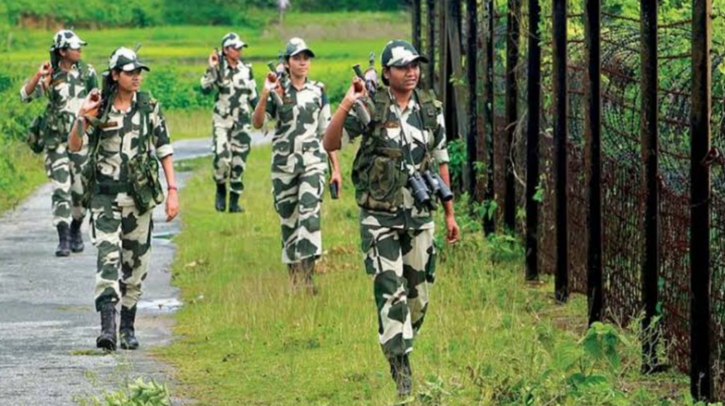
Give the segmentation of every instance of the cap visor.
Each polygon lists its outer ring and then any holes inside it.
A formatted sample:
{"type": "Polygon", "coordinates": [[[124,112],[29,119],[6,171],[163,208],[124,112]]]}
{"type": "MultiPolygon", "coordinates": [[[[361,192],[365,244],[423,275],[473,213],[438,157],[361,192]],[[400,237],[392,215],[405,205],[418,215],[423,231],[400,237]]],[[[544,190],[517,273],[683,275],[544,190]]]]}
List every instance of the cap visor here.
{"type": "Polygon", "coordinates": [[[391,64],[388,66],[401,67],[406,66],[410,64],[415,62],[419,62],[428,63],[428,59],[421,55],[419,55],[409,60],[406,60],[391,64]]]}
{"type": "Polygon", "coordinates": [[[125,65],[120,69],[127,72],[130,72],[135,70],[140,69],[147,71],[151,71],[149,67],[141,63],[130,63],[125,65]]]}
{"type": "Polygon", "coordinates": [[[290,54],[289,56],[292,57],[301,53],[307,53],[310,57],[314,58],[315,56],[315,55],[310,49],[306,48],[303,49],[299,50],[298,50],[290,54]]]}
{"type": "Polygon", "coordinates": [[[238,50],[244,47],[248,47],[249,46],[245,43],[240,41],[236,42],[231,42],[224,46],[224,48],[229,47],[233,47],[233,48],[238,50]]]}
{"type": "Polygon", "coordinates": [[[68,48],[76,50],[82,48],[80,47],[84,46],[88,44],[84,41],[81,41],[77,42],[72,42],[68,44],[68,48]]]}

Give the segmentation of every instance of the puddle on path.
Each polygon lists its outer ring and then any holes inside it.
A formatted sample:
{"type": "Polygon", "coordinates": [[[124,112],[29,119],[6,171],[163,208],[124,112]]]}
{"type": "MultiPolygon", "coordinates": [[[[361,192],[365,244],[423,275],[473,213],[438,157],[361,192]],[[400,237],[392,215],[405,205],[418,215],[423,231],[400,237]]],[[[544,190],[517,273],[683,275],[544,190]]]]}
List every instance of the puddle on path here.
{"type": "Polygon", "coordinates": [[[168,313],[172,313],[179,309],[183,304],[179,299],[175,298],[167,298],[163,299],[158,299],[149,301],[145,300],[141,300],[136,306],[140,309],[145,309],[150,310],[155,312],[168,313]]]}

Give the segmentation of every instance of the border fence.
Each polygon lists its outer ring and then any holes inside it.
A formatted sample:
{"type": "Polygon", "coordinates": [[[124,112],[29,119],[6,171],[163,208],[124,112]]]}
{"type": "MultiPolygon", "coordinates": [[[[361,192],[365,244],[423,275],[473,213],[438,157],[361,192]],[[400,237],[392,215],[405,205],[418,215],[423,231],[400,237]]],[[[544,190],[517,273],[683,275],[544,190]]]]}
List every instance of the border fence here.
{"type": "Polygon", "coordinates": [[[485,232],[507,231],[521,234],[526,247],[526,279],[535,281],[541,273],[554,274],[556,300],[565,303],[571,291],[588,295],[590,323],[604,319],[623,324],[642,318],[643,373],[657,372],[667,367],[657,356],[659,348],[665,348],[668,362],[690,374],[692,395],[697,399],[725,400],[725,155],[725,84],[723,56],[713,44],[713,13],[711,0],[692,0],[691,15],[660,12],[657,0],[639,0],[638,15],[592,0],[576,4],[563,0],[411,0],[413,44],[431,59],[423,74],[423,86],[434,89],[444,106],[449,140],[463,143],[468,154],[458,189],[466,191],[481,211],[497,213],[483,218],[485,232]]]}

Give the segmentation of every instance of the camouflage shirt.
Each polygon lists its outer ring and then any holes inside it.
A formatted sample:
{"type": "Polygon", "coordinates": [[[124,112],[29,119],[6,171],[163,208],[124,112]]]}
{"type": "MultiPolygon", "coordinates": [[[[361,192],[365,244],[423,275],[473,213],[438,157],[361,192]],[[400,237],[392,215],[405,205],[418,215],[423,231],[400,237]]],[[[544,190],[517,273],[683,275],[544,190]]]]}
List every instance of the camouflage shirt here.
{"type": "MultiPolygon", "coordinates": [[[[437,172],[437,165],[448,163],[449,158],[446,146],[446,139],[444,115],[440,103],[435,102],[436,124],[435,128],[431,130],[425,129],[423,118],[424,113],[418,101],[418,91],[410,100],[404,110],[401,111],[388,87],[382,87],[377,91],[386,92],[390,100],[390,104],[387,115],[381,123],[377,124],[384,127],[383,133],[386,137],[386,146],[392,148],[400,148],[403,152],[407,174],[420,171],[427,149],[432,160],[431,170],[437,172]]],[[[395,228],[424,229],[433,227],[433,222],[428,209],[416,207],[412,194],[406,186],[403,191],[403,210],[393,213],[374,211],[361,208],[360,218],[362,224],[395,228]]],[[[351,142],[358,136],[363,135],[363,143],[372,141],[369,136],[376,130],[374,122],[366,126],[359,119],[352,108],[345,121],[343,132],[343,138],[351,142]]],[[[373,111],[376,107],[372,100],[364,98],[363,102],[373,111]]]]}
{"type": "Polygon", "coordinates": [[[284,88],[283,104],[279,109],[269,97],[266,106],[266,112],[277,120],[275,133],[272,142],[273,146],[272,166],[274,170],[293,174],[297,169],[315,165],[326,165],[327,155],[322,146],[322,139],[331,118],[330,108],[324,88],[323,83],[307,80],[301,90],[297,90],[290,81],[286,81],[284,88]]]}
{"type": "MultiPolygon", "coordinates": [[[[125,182],[127,178],[128,162],[140,153],[142,148],[149,149],[149,141],[155,151],[156,156],[161,159],[174,153],[172,148],[164,116],[158,103],[152,99],[151,104],[152,110],[148,118],[147,128],[143,128],[144,124],[143,114],[137,107],[137,94],[135,94],[129,110],[121,111],[112,106],[109,112],[106,127],[94,129],[90,126],[88,136],[92,143],[99,142],[96,158],[96,180],[99,184],[119,182],[125,182]],[[150,135],[143,147],[139,144],[139,139],[143,133],[150,135]]],[[[122,192],[117,199],[119,205],[130,206],[134,204],[133,198],[122,192]]]]}
{"type": "Polygon", "coordinates": [[[206,92],[210,92],[216,86],[217,92],[213,118],[214,125],[229,128],[236,126],[251,125],[251,115],[258,101],[258,96],[252,70],[251,64],[245,64],[240,61],[235,69],[225,63],[224,77],[219,80],[217,69],[209,67],[201,80],[202,89],[206,92]]]}
{"type": "Polygon", "coordinates": [[[71,128],[77,113],[83,103],[84,99],[90,90],[97,87],[97,76],[93,66],[86,64],[77,63],[67,72],[63,71],[55,72],[48,88],[45,87],[45,81],[41,79],[32,94],[27,94],[25,90],[25,83],[20,90],[21,101],[28,102],[46,95],[49,101],[46,113],[50,119],[48,123],[51,131],[60,135],[64,141],[71,128]]]}

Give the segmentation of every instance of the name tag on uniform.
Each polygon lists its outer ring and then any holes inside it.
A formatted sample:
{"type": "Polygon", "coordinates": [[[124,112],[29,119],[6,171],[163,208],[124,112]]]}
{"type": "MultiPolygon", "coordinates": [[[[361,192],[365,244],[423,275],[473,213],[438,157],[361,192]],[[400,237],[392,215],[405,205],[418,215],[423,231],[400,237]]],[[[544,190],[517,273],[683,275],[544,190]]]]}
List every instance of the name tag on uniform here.
{"type": "Polygon", "coordinates": [[[294,103],[294,99],[291,97],[284,97],[283,99],[283,103],[286,104],[292,104],[294,103]]]}
{"type": "Polygon", "coordinates": [[[397,121],[388,121],[383,124],[384,128],[389,129],[395,129],[400,128],[400,123],[397,121]]]}
{"type": "Polygon", "coordinates": [[[97,126],[101,129],[104,130],[113,130],[118,129],[120,128],[119,123],[120,122],[114,121],[106,121],[108,122],[101,123],[97,126]]]}

